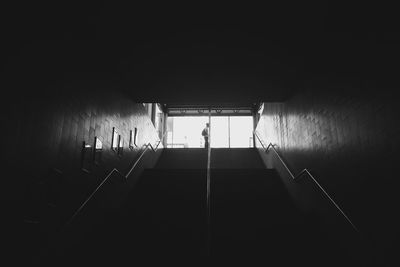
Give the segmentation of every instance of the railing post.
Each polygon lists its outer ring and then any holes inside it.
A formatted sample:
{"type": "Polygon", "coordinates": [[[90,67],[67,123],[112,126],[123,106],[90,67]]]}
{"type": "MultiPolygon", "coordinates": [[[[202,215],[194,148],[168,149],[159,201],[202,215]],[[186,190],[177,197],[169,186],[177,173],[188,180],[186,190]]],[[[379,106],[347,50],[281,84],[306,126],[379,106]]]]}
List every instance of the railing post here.
{"type": "Polygon", "coordinates": [[[167,126],[168,126],[167,122],[168,118],[168,114],[166,113],[164,113],[163,126],[163,130],[162,141],[161,139],[163,147],[167,148],[167,140],[166,135],[168,131],[167,126]]]}
{"type": "Polygon", "coordinates": [[[211,212],[210,207],[211,209],[210,202],[210,198],[211,182],[210,178],[211,156],[211,108],[209,108],[209,124],[208,143],[207,158],[207,165],[206,190],[206,198],[207,218],[207,250],[208,258],[211,259],[211,212]]]}

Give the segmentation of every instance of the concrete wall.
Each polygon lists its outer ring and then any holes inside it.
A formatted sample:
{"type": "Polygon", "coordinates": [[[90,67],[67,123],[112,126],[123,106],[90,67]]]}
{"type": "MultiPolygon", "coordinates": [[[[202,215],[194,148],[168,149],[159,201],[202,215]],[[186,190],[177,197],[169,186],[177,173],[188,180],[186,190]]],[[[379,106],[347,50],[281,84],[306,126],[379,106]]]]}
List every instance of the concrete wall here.
{"type": "MultiPolygon", "coordinates": [[[[398,121],[399,107],[392,91],[384,88],[372,90],[361,88],[356,89],[342,86],[319,87],[310,85],[307,89],[283,103],[265,103],[263,114],[258,124],[257,129],[265,143],[275,143],[279,151],[295,175],[304,168],[308,168],[319,182],[344,210],[362,233],[372,240],[379,251],[380,260],[390,262],[398,242],[400,218],[397,211],[400,200],[398,190],[400,182],[397,170],[400,127],[398,121]]],[[[287,187],[303,206],[318,206],[321,199],[308,197],[303,194],[315,194],[318,189],[311,189],[310,181],[307,189],[286,179],[287,187]]],[[[263,155],[270,167],[282,168],[278,162],[270,156],[263,155]]]]}
{"type": "MultiPolygon", "coordinates": [[[[149,142],[156,143],[158,139],[156,131],[142,104],[134,102],[113,88],[103,84],[82,81],[78,83],[72,82],[64,85],[19,96],[14,91],[14,97],[4,106],[3,119],[5,127],[3,134],[3,150],[6,164],[3,170],[6,174],[2,188],[4,189],[3,196],[7,201],[4,217],[8,223],[12,242],[16,247],[27,246],[37,246],[40,242],[40,233],[46,233],[46,227],[60,227],[93,191],[112,169],[116,168],[125,175],[140,153],[143,145],[149,142]],[[97,165],[92,162],[89,155],[84,166],[89,172],[81,171],[82,142],[93,146],[95,136],[99,137],[103,144],[101,159],[97,165]],[[111,149],[112,131],[113,126],[117,128],[125,141],[123,154],[119,155],[111,149]],[[137,147],[128,149],[129,133],[134,127],[138,127],[137,147]],[[30,226],[32,231],[21,225],[24,220],[40,221],[39,226],[30,226]]],[[[156,154],[150,151],[143,160],[140,168],[151,167],[155,164],[156,154]]],[[[130,186],[137,179],[137,175],[133,175],[129,181],[130,186]]]]}

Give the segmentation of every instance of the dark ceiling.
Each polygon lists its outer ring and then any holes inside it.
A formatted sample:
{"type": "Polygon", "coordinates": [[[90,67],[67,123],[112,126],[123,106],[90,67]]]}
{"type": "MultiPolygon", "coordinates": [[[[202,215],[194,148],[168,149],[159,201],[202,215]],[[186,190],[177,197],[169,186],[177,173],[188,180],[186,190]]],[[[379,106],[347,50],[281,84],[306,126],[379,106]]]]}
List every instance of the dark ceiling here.
{"type": "Polygon", "coordinates": [[[284,6],[237,7],[233,9],[213,6],[178,6],[158,7],[132,5],[122,6],[105,2],[97,2],[92,5],[36,5],[3,18],[4,33],[8,40],[6,49],[7,53],[4,68],[13,81],[30,80],[29,90],[35,91],[58,84],[83,80],[103,82],[126,93],[136,101],[171,103],[251,103],[259,101],[283,101],[312,81],[316,81],[320,84],[336,82],[357,85],[385,81],[393,82],[398,72],[399,40],[396,18],[387,12],[378,16],[371,6],[366,13],[359,5],[335,6],[328,2],[296,5],[290,9],[284,6]]]}

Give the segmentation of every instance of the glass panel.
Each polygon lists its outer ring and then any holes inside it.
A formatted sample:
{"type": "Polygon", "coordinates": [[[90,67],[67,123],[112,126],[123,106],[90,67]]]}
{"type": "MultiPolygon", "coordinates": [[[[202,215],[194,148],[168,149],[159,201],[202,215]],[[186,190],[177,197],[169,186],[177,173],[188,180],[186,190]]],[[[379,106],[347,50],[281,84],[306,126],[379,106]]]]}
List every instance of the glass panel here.
{"type": "Polygon", "coordinates": [[[211,147],[216,148],[225,148],[229,147],[229,134],[228,121],[228,117],[224,116],[222,117],[211,117],[211,147]]]}
{"type": "Polygon", "coordinates": [[[167,147],[170,148],[186,148],[184,147],[197,148],[204,147],[204,140],[201,133],[205,126],[208,121],[208,117],[204,116],[200,117],[169,117],[168,119],[167,128],[168,132],[167,139],[167,147]]]}
{"type": "Polygon", "coordinates": [[[230,119],[230,147],[234,148],[237,147],[253,147],[252,136],[253,138],[253,117],[249,116],[231,116],[230,119]]]}

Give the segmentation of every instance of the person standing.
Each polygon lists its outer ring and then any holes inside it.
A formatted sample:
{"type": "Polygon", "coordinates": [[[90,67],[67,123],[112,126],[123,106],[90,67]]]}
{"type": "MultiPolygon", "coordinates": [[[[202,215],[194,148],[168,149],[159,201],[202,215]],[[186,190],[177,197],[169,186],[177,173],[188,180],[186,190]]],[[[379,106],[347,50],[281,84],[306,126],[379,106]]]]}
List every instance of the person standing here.
{"type": "Polygon", "coordinates": [[[204,137],[205,149],[208,149],[209,145],[209,123],[206,123],[206,127],[204,128],[202,132],[202,136],[204,137]]]}

